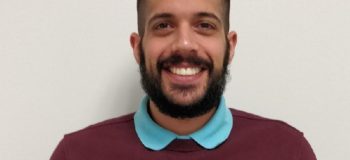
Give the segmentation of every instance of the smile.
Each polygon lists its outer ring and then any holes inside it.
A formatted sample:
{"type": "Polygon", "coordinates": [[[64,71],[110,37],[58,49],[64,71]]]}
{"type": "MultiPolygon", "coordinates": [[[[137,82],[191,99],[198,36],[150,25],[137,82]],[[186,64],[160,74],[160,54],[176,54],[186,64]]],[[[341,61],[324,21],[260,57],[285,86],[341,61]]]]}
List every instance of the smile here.
{"type": "Polygon", "coordinates": [[[189,67],[185,68],[175,67],[170,67],[169,69],[171,73],[182,76],[192,76],[200,72],[201,70],[201,68],[197,67],[189,67]]]}

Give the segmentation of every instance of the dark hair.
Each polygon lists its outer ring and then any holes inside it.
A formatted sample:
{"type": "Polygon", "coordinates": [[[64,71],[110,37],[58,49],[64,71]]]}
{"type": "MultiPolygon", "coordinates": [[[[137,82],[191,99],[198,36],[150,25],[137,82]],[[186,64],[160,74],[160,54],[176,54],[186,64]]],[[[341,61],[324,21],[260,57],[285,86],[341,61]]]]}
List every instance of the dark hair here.
{"type": "MultiPolygon", "coordinates": [[[[141,35],[139,36],[143,36],[144,32],[145,21],[144,14],[145,2],[148,0],[137,0],[137,17],[138,29],[138,33],[141,35]]],[[[228,33],[230,24],[229,22],[230,16],[230,0],[221,0],[223,1],[222,6],[223,4],[224,14],[224,29],[226,33],[228,33]]]]}

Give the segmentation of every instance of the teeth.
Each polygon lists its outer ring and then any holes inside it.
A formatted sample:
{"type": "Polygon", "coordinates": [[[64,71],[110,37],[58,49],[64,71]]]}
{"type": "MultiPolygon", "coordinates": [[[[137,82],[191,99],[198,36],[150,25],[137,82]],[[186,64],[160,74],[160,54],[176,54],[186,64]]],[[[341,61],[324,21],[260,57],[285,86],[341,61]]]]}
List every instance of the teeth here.
{"type": "Polygon", "coordinates": [[[183,76],[187,76],[194,75],[200,72],[200,68],[195,67],[193,68],[179,68],[171,67],[170,70],[172,73],[183,76]]]}

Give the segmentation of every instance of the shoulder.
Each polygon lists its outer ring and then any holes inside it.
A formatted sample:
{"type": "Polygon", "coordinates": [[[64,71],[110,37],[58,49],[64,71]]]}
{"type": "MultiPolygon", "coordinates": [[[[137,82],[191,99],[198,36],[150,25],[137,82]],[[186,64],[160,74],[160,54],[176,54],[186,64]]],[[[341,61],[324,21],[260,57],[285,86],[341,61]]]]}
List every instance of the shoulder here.
{"type": "Polygon", "coordinates": [[[92,130],[105,127],[114,126],[121,126],[127,124],[132,123],[134,119],[134,113],[131,113],[124,115],[114,118],[106,120],[103,121],[95,124],[93,124],[89,126],[84,129],[80,130],[82,131],[87,130],[92,130]]]}
{"type": "Polygon", "coordinates": [[[271,119],[260,116],[246,112],[235,109],[230,109],[233,116],[233,128],[231,134],[232,143],[240,144],[240,148],[254,149],[258,149],[255,151],[261,151],[272,152],[275,154],[270,154],[276,157],[285,157],[283,158],[277,158],[280,159],[290,159],[292,156],[296,159],[308,159],[312,160],[316,159],[314,154],[310,145],[305,138],[302,132],[290,125],[285,122],[278,120],[271,119]]]}
{"type": "Polygon", "coordinates": [[[136,137],[136,134],[134,130],[134,119],[133,117],[134,113],[130,113],[119,117],[107,120],[89,126],[83,129],[67,134],[66,134],[57,147],[51,159],[53,160],[60,159],[88,159],[86,157],[87,155],[92,156],[90,159],[99,159],[102,155],[106,155],[112,153],[119,153],[123,151],[119,150],[116,152],[115,148],[126,145],[126,143],[131,145],[129,146],[134,146],[139,143],[136,137]],[[90,155],[90,152],[94,154],[90,155]]]}
{"type": "Polygon", "coordinates": [[[243,111],[236,109],[229,108],[234,118],[234,123],[240,127],[247,127],[247,128],[251,127],[255,129],[261,130],[278,131],[282,131],[287,132],[291,134],[293,134],[297,136],[303,135],[303,133],[294,127],[284,121],[272,119],[261,116],[243,111]]]}
{"type": "Polygon", "coordinates": [[[134,124],[134,113],[128,113],[130,114],[122,115],[122,116],[106,120],[103,121],[89,126],[80,130],[67,134],[63,137],[66,139],[73,139],[86,140],[94,138],[101,138],[107,136],[119,137],[129,133],[132,132],[134,124]]]}

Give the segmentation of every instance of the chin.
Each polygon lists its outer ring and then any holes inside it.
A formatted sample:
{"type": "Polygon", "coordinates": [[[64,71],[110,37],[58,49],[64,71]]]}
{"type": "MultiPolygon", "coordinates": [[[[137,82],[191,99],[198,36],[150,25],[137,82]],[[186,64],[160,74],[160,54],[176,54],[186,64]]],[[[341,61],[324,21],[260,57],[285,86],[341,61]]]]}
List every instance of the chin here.
{"type": "Polygon", "coordinates": [[[182,92],[184,93],[179,93],[165,96],[171,101],[171,102],[180,106],[191,106],[197,103],[202,99],[203,99],[204,95],[205,94],[195,94],[192,92],[186,93],[188,92],[182,92]]]}

